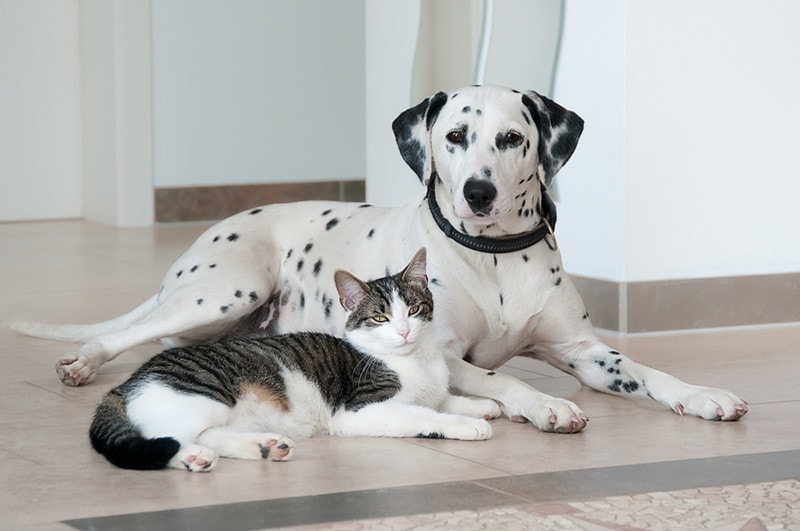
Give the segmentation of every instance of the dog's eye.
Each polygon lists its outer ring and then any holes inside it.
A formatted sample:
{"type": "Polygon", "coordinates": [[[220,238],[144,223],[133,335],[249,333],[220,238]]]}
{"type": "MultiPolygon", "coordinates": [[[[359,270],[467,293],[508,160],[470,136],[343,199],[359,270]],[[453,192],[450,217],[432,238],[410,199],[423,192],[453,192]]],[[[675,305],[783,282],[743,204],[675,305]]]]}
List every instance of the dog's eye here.
{"type": "Polygon", "coordinates": [[[504,137],[504,141],[508,144],[515,144],[519,143],[522,139],[521,134],[515,131],[508,131],[504,137]]]}
{"type": "Polygon", "coordinates": [[[456,144],[462,144],[465,140],[464,135],[460,130],[454,130],[447,133],[446,137],[449,142],[456,144]]]}

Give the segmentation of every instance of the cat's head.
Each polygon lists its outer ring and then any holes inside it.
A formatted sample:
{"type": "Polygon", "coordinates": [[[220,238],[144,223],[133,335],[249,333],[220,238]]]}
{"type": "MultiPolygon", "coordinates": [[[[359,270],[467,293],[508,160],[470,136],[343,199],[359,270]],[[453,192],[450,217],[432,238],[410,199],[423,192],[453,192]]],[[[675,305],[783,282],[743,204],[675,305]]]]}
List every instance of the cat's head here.
{"type": "Polygon", "coordinates": [[[350,273],[342,270],[337,271],[334,278],[342,306],[349,314],[345,327],[345,337],[355,348],[370,354],[407,355],[421,343],[432,338],[433,298],[428,286],[428,279],[426,271],[426,251],[423,246],[415,255],[407,266],[397,274],[367,282],[362,281],[350,273]]]}

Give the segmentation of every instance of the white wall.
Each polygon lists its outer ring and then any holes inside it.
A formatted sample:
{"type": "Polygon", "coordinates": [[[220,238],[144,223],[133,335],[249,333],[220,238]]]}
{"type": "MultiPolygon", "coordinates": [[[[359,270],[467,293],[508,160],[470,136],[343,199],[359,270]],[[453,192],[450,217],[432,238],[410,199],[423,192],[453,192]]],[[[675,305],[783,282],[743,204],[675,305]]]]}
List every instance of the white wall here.
{"type": "Polygon", "coordinates": [[[0,0],[0,122],[0,220],[69,218],[80,217],[82,212],[81,183],[80,88],[78,66],[78,7],[75,1],[50,2],[45,6],[40,3],[0,0]]]}
{"type": "Polygon", "coordinates": [[[581,275],[629,281],[774,273],[800,270],[800,210],[796,205],[800,192],[797,124],[800,120],[800,63],[792,51],[799,49],[800,4],[778,0],[758,2],[724,0],[656,2],[568,0],[563,51],[555,97],[587,118],[587,129],[575,156],[560,175],[559,238],[568,268],[581,275]]]}
{"type": "Polygon", "coordinates": [[[331,1],[327,0],[282,1],[278,0],[159,0],[153,3],[153,75],[155,167],[155,187],[169,187],[270,182],[357,179],[364,178],[364,89],[364,0],[331,1]]]}

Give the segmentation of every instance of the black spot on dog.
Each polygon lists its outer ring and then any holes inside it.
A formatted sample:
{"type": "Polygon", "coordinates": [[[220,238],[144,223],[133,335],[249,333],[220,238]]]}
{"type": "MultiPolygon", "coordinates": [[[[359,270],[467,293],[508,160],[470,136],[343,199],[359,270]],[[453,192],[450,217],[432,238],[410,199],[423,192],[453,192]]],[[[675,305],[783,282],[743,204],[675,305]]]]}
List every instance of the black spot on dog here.
{"type": "Polygon", "coordinates": [[[491,178],[492,174],[492,170],[488,166],[484,166],[481,171],[484,178],[491,178]]]}
{"type": "Polygon", "coordinates": [[[217,267],[217,264],[211,264],[210,263],[209,268],[213,268],[217,267]]]}
{"type": "Polygon", "coordinates": [[[498,264],[498,260],[496,255],[493,255],[493,259],[494,265],[496,268],[498,264]]]}
{"type": "Polygon", "coordinates": [[[309,242],[304,248],[304,253],[306,253],[310,252],[313,247],[313,243],[309,242]]]}
{"type": "Polygon", "coordinates": [[[330,230],[338,224],[339,222],[338,218],[333,218],[327,222],[326,226],[326,230],[330,230]]]}
{"type": "Polygon", "coordinates": [[[221,313],[225,313],[229,310],[229,306],[225,305],[223,306],[221,306],[220,309],[221,313]]]}
{"type": "Polygon", "coordinates": [[[467,113],[471,111],[471,107],[470,106],[466,106],[462,108],[462,113],[467,113]]]}
{"type": "Polygon", "coordinates": [[[370,204],[362,204],[357,208],[369,208],[373,206],[370,204]]]}
{"type": "Polygon", "coordinates": [[[227,238],[228,241],[233,242],[239,239],[239,235],[235,233],[231,233],[227,238]]]}
{"type": "Polygon", "coordinates": [[[242,298],[243,294],[241,290],[237,290],[234,294],[235,297],[238,298],[242,298]]]}
{"type": "Polygon", "coordinates": [[[504,303],[504,298],[502,292],[500,295],[499,293],[499,299],[501,307],[504,303]]]}
{"type": "Polygon", "coordinates": [[[196,303],[198,304],[196,305],[202,305],[204,301],[204,299],[200,298],[201,299],[197,299],[196,303]]]}
{"type": "Polygon", "coordinates": [[[315,263],[313,267],[313,276],[318,277],[320,273],[322,266],[322,260],[320,257],[315,263]]]}
{"type": "Polygon", "coordinates": [[[522,257],[524,262],[528,262],[530,259],[528,255],[526,254],[522,254],[522,257]]]}
{"type": "Polygon", "coordinates": [[[183,270],[181,270],[177,272],[176,277],[177,278],[181,277],[182,273],[183,275],[183,270]]]}
{"type": "Polygon", "coordinates": [[[440,285],[440,280],[437,278],[431,278],[430,281],[430,283],[436,285],[440,285]]]}
{"type": "Polygon", "coordinates": [[[333,303],[334,301],[326,295],[323,295],[322,300],[323,305],[324,309],[324,314],[326,319],[330,319],[332,314],[333,303]]]}
{"type": "Polygon", "coordinates": [[[607,386],[608,389],[614,392],[620,392],[623,381],[620,379],[615,379],[613,383],[607,386]]]}
{"type": "Polygon", "coordinates": [[[475,144],[477,140],[477,133],[473,131],[470,137],[470,144],[475,144]]]}
{"type": "Polygon", "coordinates": [[[614,355],[620,355],[619,351],[611,350],[610,349],[609,354],[614,355]]]}
{"type": "Polygon", "coordinates": [[[218,235],[213,238],[212,242],[216,242],[219,241],[220,237],[219,235],[218,235]]]}
{"type": "Polygon", "coordinates": [[[303,308],[305,307],[305,297],[304,293],[301,293],[300,296],[300,307],[303,308]]]}
{"type": "Polygon", "coordinates": [[[481,116],[482,114],[482,110],[480,109],[476,109],[476,111],[475,111],[478,116],[481,116]]]}
{"type": "Polygon", "coordinates": [[[446,149],[450,154],[454,154],[455,153],[455,149],[452,145],[448,145],[447,144],[446,149]]]}
{"type": "Polygon", "coordinates": [[[571,369],[575,369],[576,367],[574,363],[569,363],[568,365],[571,369]]]}
{"type": "Polygon", "coordinates": [[[291,257],[293,253],[293,249],[290,249],[287,254],[286,257],[287,261],[291,257]]]}
{"type": "Polygon", "coordinates": [[[622,387],[625,392],[630,393],[635,392],[639,387],[638,383],[635,381],[631,380],[631,381],[623,383],[622,387]]]}
{"type": "Polygon", "coordinates": [[[301,271],[304,265],[304,261],[305,260],[301,259],[297,262],[297,272],[301,271]]]}
{"type": "Polygon", "coordinates": [[[602,367],[605,366],[605,361],[601,360],[596,360],[596,363],[600,366],[602,367]]]}
{"type": "Polygon", "coordinates": [[[562,281],[562,277],[557,277],[554,283],[556,287],[560,285],[562,281]]]}
{"type": "Polygon", "coordinates": [[[194,265],[196,266],[193,266],[190,270],[191,273],[194,273],[199,267],[199,265],[194,265]]]}
{"type": "Polygon", "coordinates": [[[531,123],[531,121],[526,112],[523,111],[521,114],[522,114],[523,118],[528,125],[532,124],[531,123]]]}
{"type": "Polygon", "coordinates": [[[614,361],[614,364],[618,364],[617,365],[621,363],[622,359],[623,358],[619,358],[614,361]]]}
{"type": "Polygon", "coordinates": [[[326,216],[332,212],[332,209],[325,209],[327,210],[323,211],[321,215],[324,217],[325,216],[326,216]]]}
{"type": "Polygon", "coordinates": [[[588,312],[584,312],[582,316],[583,321],[584,320],[588,319],[589,315],[588,312]]]}
{"type": "Polygon", "coordinates": [[[527,178],[526,182],[530,182],[534,177],[534,174],[532,174],[527,178]]]}
{"type": "Polygon", "coordinates": [[[262,210],[260,207],[249,212],[249,215],[254,215],[259,213],[263,211],[262,210]]]}
{"type": "Polygon", "coordinates": [[[369,239],[371,239],[373,236],[375,232],[375,229],[373,228],[368,232],[367,237],[369,239]]]}
{"type": "Polygon", "coordinates": [[[429,433],[421,433],[417,434],[416,438],[435,439],[445,439],[445,436],[443,434],[435,432],[431,432],[429,433]]]}
{"type": "Polygon", "coordinates": [[[248,294],[251,303],[255,303],[258,299],[259,298],[256,292],[252,291],[248,294]]]}
{"type": "Polygon", "coordinates": [[[490,371],[486,374],[489,376],[497,375],[496,374],[496,372],[494,371],[490,371]]]}

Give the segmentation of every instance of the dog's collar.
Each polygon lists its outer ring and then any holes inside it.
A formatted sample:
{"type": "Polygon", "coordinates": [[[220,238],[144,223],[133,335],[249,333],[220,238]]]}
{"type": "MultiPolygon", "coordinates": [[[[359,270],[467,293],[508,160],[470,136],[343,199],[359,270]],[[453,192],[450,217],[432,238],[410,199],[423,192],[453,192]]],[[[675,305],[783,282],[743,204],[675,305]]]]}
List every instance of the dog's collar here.
{"type": "Polygon", "coordinates": [[[530,232],[504,238],[490,238],[479,236],[471,236],[459,231],[442,215],[440,207],[435,197],[435,184],[439,177],[434,173],[430,179],[427,194],[428,205],[433,218],[437,225],[446,236],[463,246],[473,250],[485,253],[497,254],[515,252],[532,246],[544,239],[552,250],[557,250],[557,243],[551,227],[550,219],[555,217],[553,211],[545,212],[545,216],[540,224],[530,232]]]}

